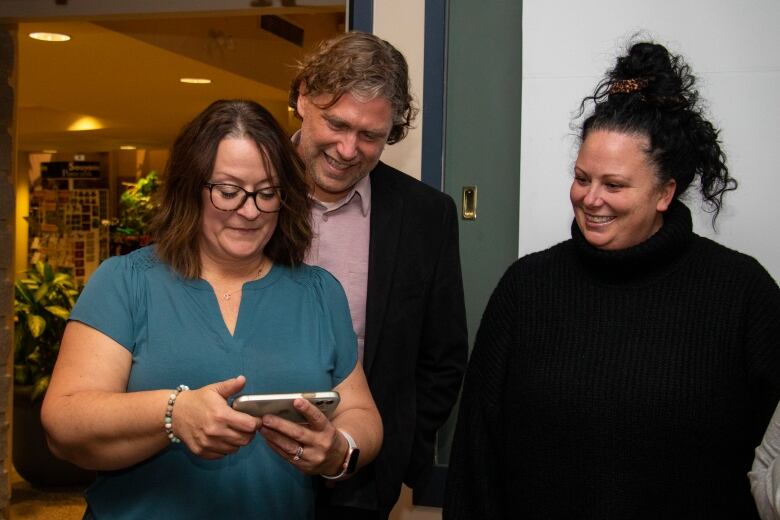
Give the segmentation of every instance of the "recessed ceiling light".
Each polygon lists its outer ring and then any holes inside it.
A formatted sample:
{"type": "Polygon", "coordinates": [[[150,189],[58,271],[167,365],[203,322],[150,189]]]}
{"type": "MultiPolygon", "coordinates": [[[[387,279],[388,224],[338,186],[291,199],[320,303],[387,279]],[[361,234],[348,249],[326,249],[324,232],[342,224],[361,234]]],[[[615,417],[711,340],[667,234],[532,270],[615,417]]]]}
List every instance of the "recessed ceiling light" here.
{"type": "Polygon", "coordinates": [[[57,150],[51,149],[46,149],[42,150],[42,153],[49,154],[56,154],[57,152],[57,150]]]}
{"type": "Polygon", "coordinates": [[[130,145],[121,145],[120,148],[120,150],[136,150],[136,146],[130,145]]]}
{"type": "Polygon", "coordinates": [[[184,83],[193,84],[210,84],[212,80],[205,78],[191,78],[183,77],[185,78],[180,78],[180,82],[184,83]]]}
{"type": "Polygon", "coordinates": [[[72,38],[68,35],[63,33],[41,32],[33,32],[29,33],[29,37],[37,40],[49,42],[63,42],[68,41],[72,38]]]}
{"type": "Polygon", "coordinates": [[[67,129],[69,131],[85,131],[101,129],[105,126],[96,118],[89,116],[82,116],[73,122],[67,129]]]}

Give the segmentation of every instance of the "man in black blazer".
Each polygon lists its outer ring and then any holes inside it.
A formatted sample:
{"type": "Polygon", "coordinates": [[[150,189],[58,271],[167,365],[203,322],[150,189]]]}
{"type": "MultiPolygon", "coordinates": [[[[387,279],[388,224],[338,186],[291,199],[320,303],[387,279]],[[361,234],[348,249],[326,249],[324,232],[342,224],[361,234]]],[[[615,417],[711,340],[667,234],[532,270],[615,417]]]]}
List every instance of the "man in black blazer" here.
{"type": "Polygon", "coordinates": [[[327,268],[338,278],[347,292],[364,370],[383,421],[384,444],[377,458],[354,475],[331,475],[322,481],[318,498],[317,518],[386,518],[398,498],[402,481],[414,488],[432,467],[436,431],[448,416],[457,397],[467,357],[467,338],[464,299],[459,257],[456,208],[450,197],[379,161],[384,146],[403,140],[417,110],[412,105],[406,60],[392,45],[370,34],[352,32],[322,43],[321,48],[303,61],[290,91],[290,105],[303,122],[294,140],[312,183],[314,204],[312,218],[315,236],[307,261],[327,268]]]}

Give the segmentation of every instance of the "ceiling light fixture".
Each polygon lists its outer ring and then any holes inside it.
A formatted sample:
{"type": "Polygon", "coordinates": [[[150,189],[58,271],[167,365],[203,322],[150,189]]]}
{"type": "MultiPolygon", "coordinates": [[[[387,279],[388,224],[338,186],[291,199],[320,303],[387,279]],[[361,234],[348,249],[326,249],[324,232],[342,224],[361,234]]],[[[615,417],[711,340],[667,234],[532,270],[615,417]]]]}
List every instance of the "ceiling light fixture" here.
{"type": "Polygon", "coordinates": [[[89,116],[82,116],[76,120],[69,126],[67,128],[68,131],[87,131],[101,129],[106,126],[96,118],[89,116]]]}
{"type": "Polygon", "coordinates": [[[136,150],[136,146],[130,145],[121,145],[120,148],[120,150],[136,150]]]}
{"type": "Polygon", "coordinates": [[[181,83],[194,84],[210,84],[212,80],[205,78],[192,78],[184,77],[179,80],[181,83]]]}
{"type": "Polygon", "coordinates": [[[68,35],[63,33],[43,32],[31,32],[28,36],[33,39],[41,41],[50,42],[63,42],[68,41],[72,38],[68,35]]]}
{"type": "Polygon", "coordinates": [[[56,154],[57,152],[57,150],[51,149],[46,149],[42,150],[42,153],[49,154],[56,154]]]}

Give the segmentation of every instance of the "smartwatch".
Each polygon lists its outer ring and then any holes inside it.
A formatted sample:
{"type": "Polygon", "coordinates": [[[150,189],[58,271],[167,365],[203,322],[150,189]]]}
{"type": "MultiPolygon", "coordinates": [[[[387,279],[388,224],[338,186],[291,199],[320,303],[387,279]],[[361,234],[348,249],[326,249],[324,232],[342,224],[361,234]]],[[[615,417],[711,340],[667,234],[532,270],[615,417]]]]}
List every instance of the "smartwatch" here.
{"type": "Polygon", "coordinates": [[[338,431],[342,434],[348,444],[348,449],[341,471],[335,475],[320,475],[324,478],[330,480],[339,480],[348,477],[356,472],[360,451],[352,437],[346,431],[339,429],[338,431]]]}

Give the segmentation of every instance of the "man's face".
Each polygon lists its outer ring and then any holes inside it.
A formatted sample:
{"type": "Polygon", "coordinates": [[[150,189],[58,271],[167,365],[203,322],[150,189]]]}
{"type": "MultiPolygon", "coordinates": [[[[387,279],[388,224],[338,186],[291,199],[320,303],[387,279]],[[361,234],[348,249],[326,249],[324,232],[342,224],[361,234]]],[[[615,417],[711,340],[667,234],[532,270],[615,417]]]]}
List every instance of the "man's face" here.
{"type": "Polygon", "coordinates": [[[335,104],[326,109],[318,108],[331,100],[330,94],[321,94],[310,97],[300,93],[296,107],[302,119],[298,151],[306,166],[307,176],[313,181],[315,198],[323,202],[335,202],[344,198],[357,182],[370,173],[379,160],[392,127],[392,108],[389,100],[381,96],[367,101],[362,101],[350,93],[345,93],[335,104]]]}

